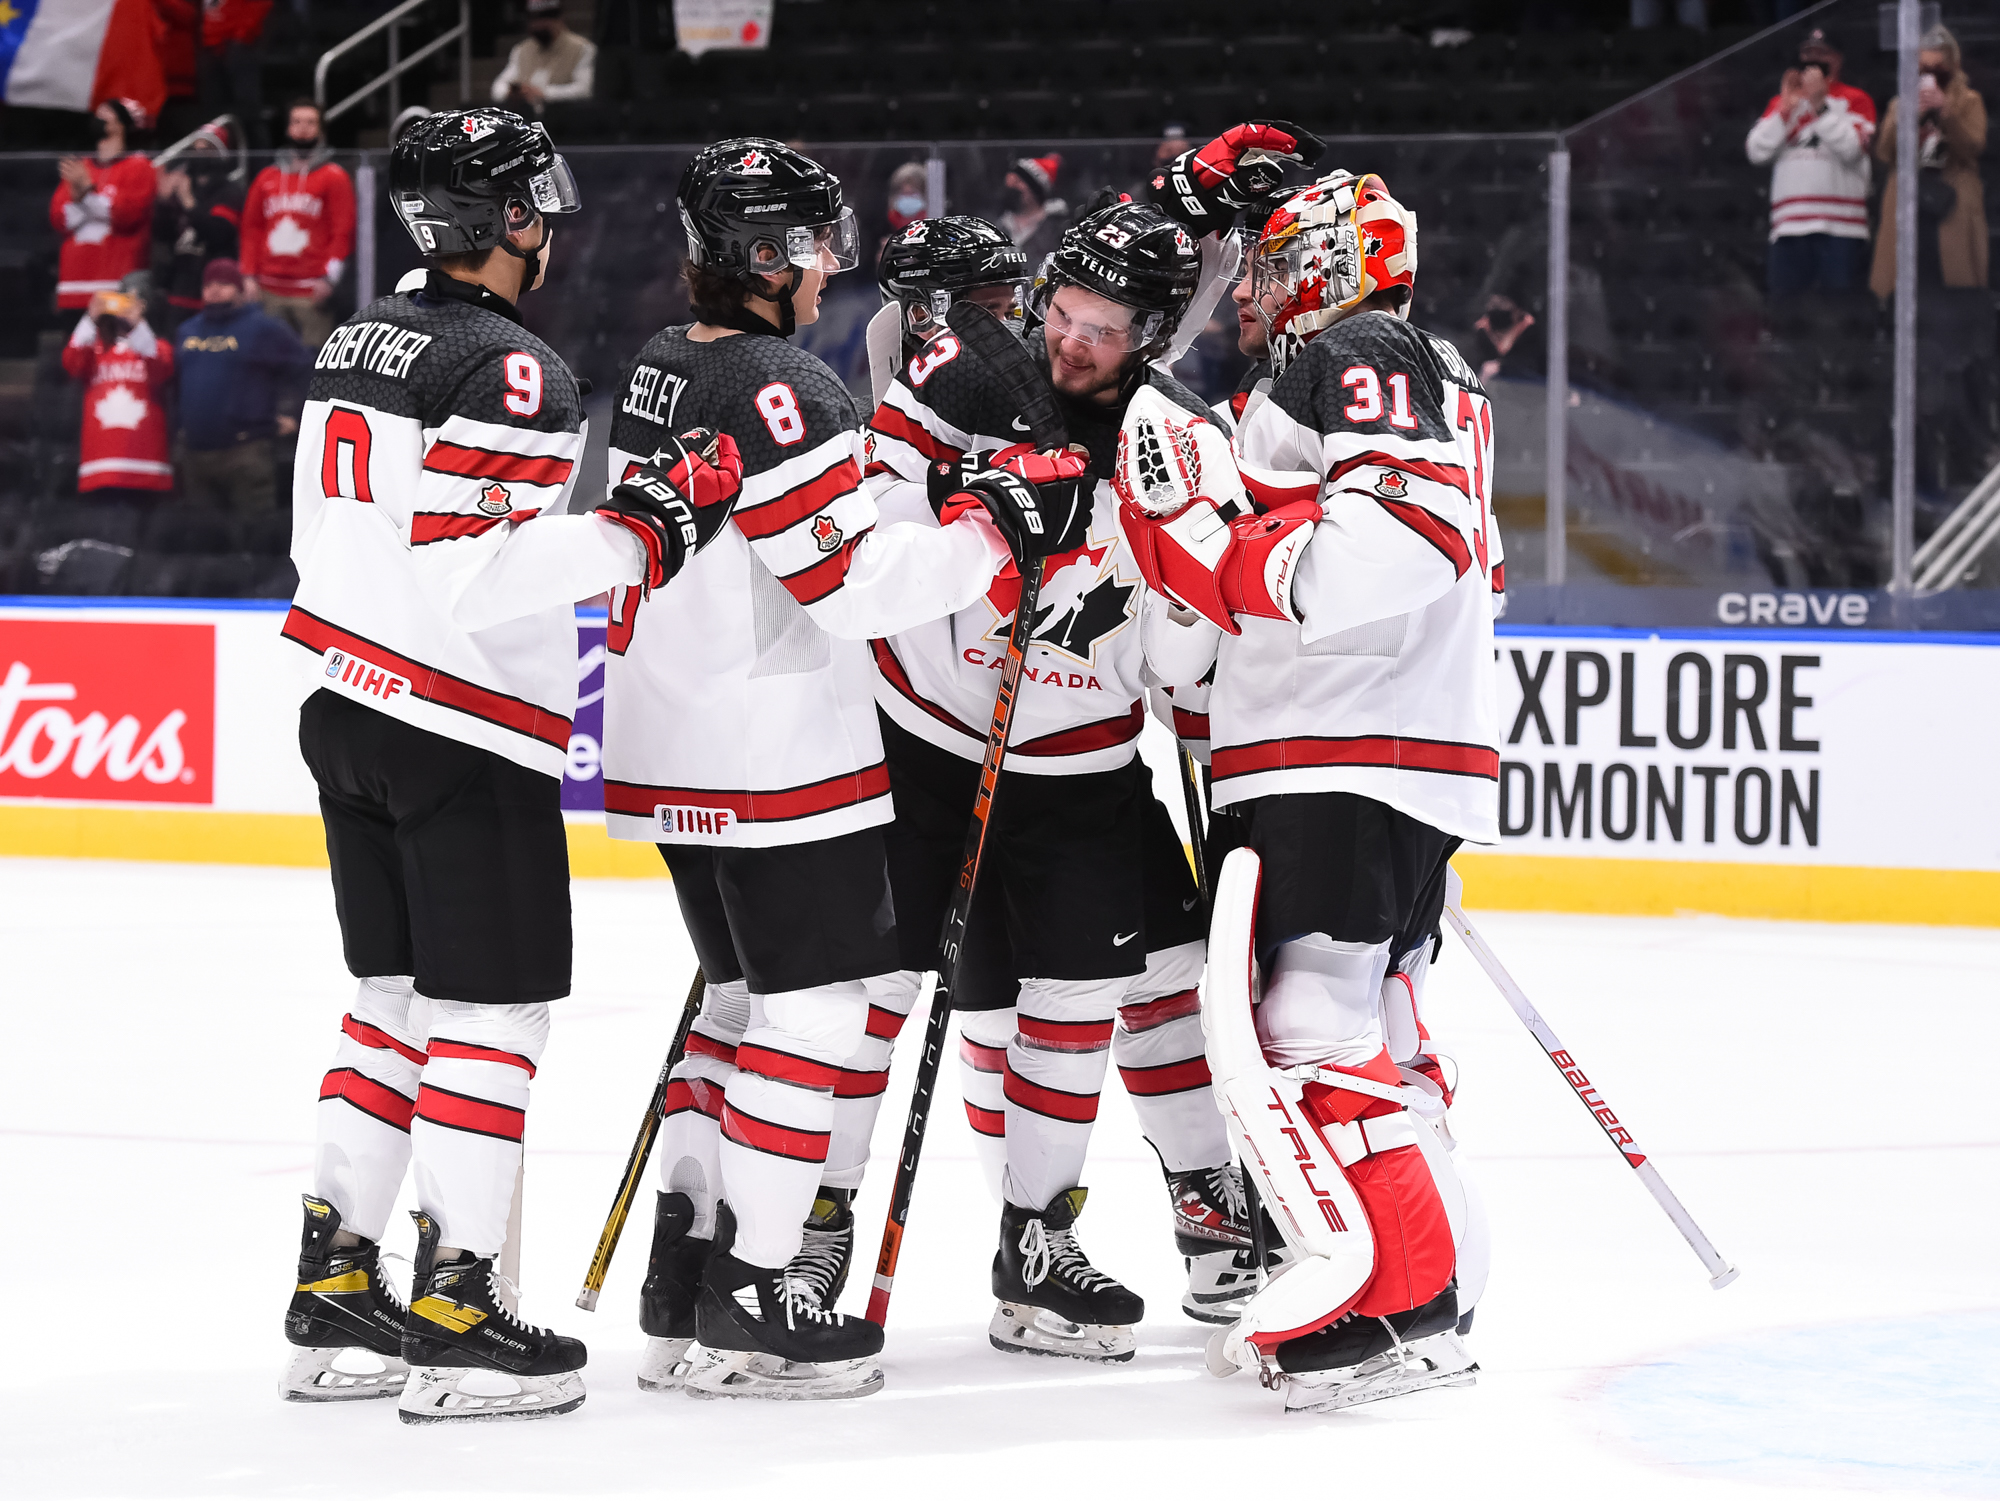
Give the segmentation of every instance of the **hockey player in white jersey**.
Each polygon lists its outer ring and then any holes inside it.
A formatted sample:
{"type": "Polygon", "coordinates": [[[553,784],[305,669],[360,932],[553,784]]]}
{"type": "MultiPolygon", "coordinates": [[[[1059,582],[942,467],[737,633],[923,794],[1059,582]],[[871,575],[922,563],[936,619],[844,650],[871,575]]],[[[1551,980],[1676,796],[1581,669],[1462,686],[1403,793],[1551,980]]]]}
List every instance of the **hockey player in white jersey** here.
{"type": "Polygon", "coordinates": [[[590,515],[564,516],[584,440],[577,383],[559,356],[521,326],[515,302],[540,282],[553,246],[550,216],[578,208],[574,182],[543,128],[504,110],[479,109],[433,116],[399,142],[389,170],[395,206],[431,268],[343,324],[320,351],[302,421],[295,474],[293,557],[302,580],[282,630],[302,668],[301,751],[318,784],[345,956],[360,985],[320,1093],[318,1154],[286,1336],[296,1349],[282,1394],[304,1402],[398,1395],[406,1422],[548,1416],[582,1403],[583,1345],[518,1320],[493,1270],[505,1236],[530,1089],[549,1031],[549,1004],[570,991],[568,856],[558,797],[576,694],[574,601],[614,586],[659,587],[722,525],[733,484],[676,448],[670,477],[648,468],[590,515]],[[407,1306],[382,1271],[377,1243],[413,1157],[420,1233],[414,1300],[407,1306]]]}
{"type": "Polygon", "coordinates": [[[1331,1407],[1468,1377],[1474,1368],[1454,1330],[1484,1278],[1479,1230],[1437,1128],[1450,1083],[1424,1037],[1415,1004],[1436,929],[1447,860],[1463,839],[1494,842],[1498,753],[1492,673],[1492,413],[1486,394],[1455,348],[1406,322],[1416,266],[1416,223],[1378,178],[1336,173],[1289,199],[1266,223],[1254,266],[1277,382],[1237,435],[1242,472],[1219,432],[1159,405],[1128,417],[1119,473],[1127,529],[1167,607],[1149,614],[1146,643],[1157,668],[1175,680],[1216,661],[1210,713],[1214,794],[1255,856],[1232,854],[1220,884],[1204,1018],[1216,1088],[1245,1161],[1258,1161],[1268,1204],[1301,1262],[1251,1301],[1219,1353],[1282,1375],[1289,1407],[1331,1407]],[[1310,1149],[1320,1188],[1290,1169],[1310,1149]]]}
{"type": "MultiPolygon", "coordinates": [[[[1076,1235],[1080,1180],[1106,1067],[1115,1052],[1167,1171],[1177,1239],[1194,1262],[1188,1307],[1202,1314],[1249,1239],[1219,1120],[1208,1100],[1193,993],[1202,962],[1200,901],[1174,838],[1148,840],[1149,821],[1166,822],[1135,749],[1144,720],[1138,614],[1141,579],[1124,547],[1109,486],[1118,420],[1135,391],[1152,391],[1191,416],[1203,403],[1150,362],[1167,347],[1195,289],[1200,258],[1188,233],[1152,207],[1123,202],[1088,216],[1066,232],[1039,285],[1031,354],[1049,374],[1071,441],[1089,455],[1091,526],[1081,545],[1049,559],[989,845],[992,872],[975,901],[961,1044],[968,1112],[989,1163],[1005,1159],[991,1339],[1000,1349],[1129,1360],[1143,1300],[1091,1264],[1076,1235]]],[[[876,641],[877,695],[898,815],[888,839],[906,976],[901,994],[877,1002],[881,1018],[854,1069],[886,1079],[892,1038],[915,999],[918,972],[936,964],[936,945],[995,697],[1019,584],[1007,577],[958,612],[876,641]]],[[[1025,424],[1005,389],[953,333],[941,332],[904,367],[870,421],[883,510],[927,525],[961,475],[1022,448],[1025,424]]],[[[834,1131],[836,1161],[859,1161],[879,1106],[879,1087],[843,1103],[834,1131]]]]}
{"type": "Polygon", "coordinates": [[[892,811],[865,640],[950,614],[982,596],[1001,567],[1075,546],[1076,522],[1013,475],[972,477],[960,497],[967,510],[947,527],[884,524],[864,483],[860,417],[834,372],[787,340],[816,317],[825,279],[854,265],[855,229],[836,177],[779,142],[743,137],[709,146],[688,166],[678,193],[691,254],[687,274],[695,322],[652,337],[623,375],[610,455],[613,481],[690,423],[732,435],[742,461],[742,491],[730,526],[669,593],[647,601],[630,589],[614,596],[608,638],[604,791],[610,833],[659,845],[708,984],[704,1004],[666,1098],[653,1255],[640,1313],[648,1344],[640,1385],[708,1396],[845,1397],[880,1387],[881,1326],[832,1311],[846,1260],[821,1255],[826,1239],[852,1235],[844,1189],[818,1204],[837,1098],[872,1084],[843,1069],[870,1024],[872,999],[896,991],[899,954],[882,835],[892,811]]]}

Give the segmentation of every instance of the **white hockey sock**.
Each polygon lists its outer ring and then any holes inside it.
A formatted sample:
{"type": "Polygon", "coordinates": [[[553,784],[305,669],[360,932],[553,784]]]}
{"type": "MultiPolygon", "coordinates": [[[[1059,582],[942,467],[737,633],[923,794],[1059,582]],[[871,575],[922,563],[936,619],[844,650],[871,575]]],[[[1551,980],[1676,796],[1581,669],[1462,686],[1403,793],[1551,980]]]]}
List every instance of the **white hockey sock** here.
{"type": "Polygon", "coordinates": [[[740,980],[706,985],[702,1007],[691,1028],[683,1058],[671,1071],[657,1147],[660,1159],[660,1181],[665,1191],[686,1193],[694,1205],[695,1218],[689,1234],[697,1239],[713,1238],[715,1207],[720,1189],[720,1127],[725,1091],[735,1071],[736,1050],[748,1025],[751,1005],[746,982],[740,980]]]}
{"type": "Polygon", "coordinates": [[[959,1054],[962,1093],[984,1179],[997,1205],[1004,1202],[1004,1177],[1007,1161],[1004,1081],[1008,1048],[1016,1032],[1016,1015],[1012,1008],[964,1013],[961,1017],[959,1054]]]}
{"type": "Polygon", "coordinates": [[[828,1155],[821,1181],[826,1186],[858,1191],[863,1181],[873,1134],[888,1081],[895,1042],[920,992],[922,975],[914,970],[900,970],[861,982],[867,987],[869,1001],[865,1034],[853,1054],[844,1062],[835,1086],[834,1116],[828,1155]]]}
{"type": "Polygon", "coordinates": [[[1010,1202],[1031,1209],[1043,1209],[1056,1194],[1078,1185],[1106,1071],[1117,1004],[1131,982],[1128,977],[1082,981],[1023,978],[1016,1010],[1016,1032],[1008,1047],[1005,1079],[1007,1168],[1004,1193],[1010,1202]]]}
{"type": "Polygon", "coordinates": [[[829,1146],[840,1063],[853,1054],[865,1032],[868,1010],[867,985],[860,980],[752,998],[750,1025],[736,1054],[736,1071],[725,1092],[720,1155],[723,1195],[733,1210],[737,1228],[733,1255],[764,1268],[783,1267],[801,1247],[804,1222],[820,1185],[829,1146]]]}
{"type": "Polygon", "coordinates": [[[429,1004],[414,997],[410,976],[386,976],[361,979],[352,1009],[343,1019],[335,1059],[321,1086],[313,1193],[335,1206],[344,1229],[371,1240],[381,1239],[411,1156],[411,1119],[424,1062],[425,1017],[429,1004]]]}
{"type": "Polygon", "coordinates": [[[1149,954],[1146,972],[1132,980],[1113,1035],[1113,1057],[1144,1134],[1170,1172],[1227,1164],[1231,1156],[1225,1125],[1213,1101],[1200,1021],[1198,992],[1206,945],[1195,942],[1149,954]]]}
{"type": "Polygon", "coordinates": [[[419,1207],[438,1225],[442,1244],[485,1257],[497,1255],[503,1244],[521,1155],[529,1086],[549,1035],[548,1003],[489,1005],[439,1000],[433,1004],[426,1064],[421,1075],[412,1130],[419,1207]]]}

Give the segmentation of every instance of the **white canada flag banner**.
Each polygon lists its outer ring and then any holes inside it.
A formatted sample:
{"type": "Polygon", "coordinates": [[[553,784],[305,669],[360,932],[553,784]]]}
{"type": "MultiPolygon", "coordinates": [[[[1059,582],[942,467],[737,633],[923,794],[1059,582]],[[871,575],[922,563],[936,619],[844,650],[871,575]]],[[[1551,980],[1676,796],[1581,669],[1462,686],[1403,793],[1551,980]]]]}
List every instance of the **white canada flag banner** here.
{"type": "Polygon", "coordinates": [[[1502,767],[1499,795],[1502,852],[1659,859],[1946,870],[2000,871],[2000,797],[1992,793],[1992,751],[2000,736],[2000,638],[1800,634],[1565,630],[1523,626],[1502,629],[1496,651],[1502,767]]]}
{"type": "Polygon", "coordinates": [[[0,797],[88,801],[133,801],[208,804],[213,801],[216,652],[213,624],[0,618],[0,797]]]}

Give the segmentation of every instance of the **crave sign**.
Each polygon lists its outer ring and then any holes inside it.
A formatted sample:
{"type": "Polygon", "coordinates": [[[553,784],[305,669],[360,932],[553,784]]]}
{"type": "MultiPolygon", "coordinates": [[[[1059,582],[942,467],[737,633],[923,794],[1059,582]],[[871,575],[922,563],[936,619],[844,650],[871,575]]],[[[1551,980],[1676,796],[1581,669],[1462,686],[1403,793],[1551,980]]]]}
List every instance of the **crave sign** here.
{"type": "Polygon", "coordinates": [[[207,804],[213,801],[216,648],[213,624],[0,619],[0,797],[207,804]]]}

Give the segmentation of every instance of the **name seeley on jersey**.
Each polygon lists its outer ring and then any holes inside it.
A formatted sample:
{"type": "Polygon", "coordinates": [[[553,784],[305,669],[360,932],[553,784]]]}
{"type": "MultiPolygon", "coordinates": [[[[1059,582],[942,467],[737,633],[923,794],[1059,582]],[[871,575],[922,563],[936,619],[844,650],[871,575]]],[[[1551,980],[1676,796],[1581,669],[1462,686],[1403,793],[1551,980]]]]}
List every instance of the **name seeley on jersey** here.
{"type": "Polygon", "coordinates": [[[319,352],[313,368],[321,370],[344,370],[358,368],[399,381],[407,377],[413,363],[434,340],[433,335],[383,322],[366,321],[344,325],[336,330],[319,352]]]}

